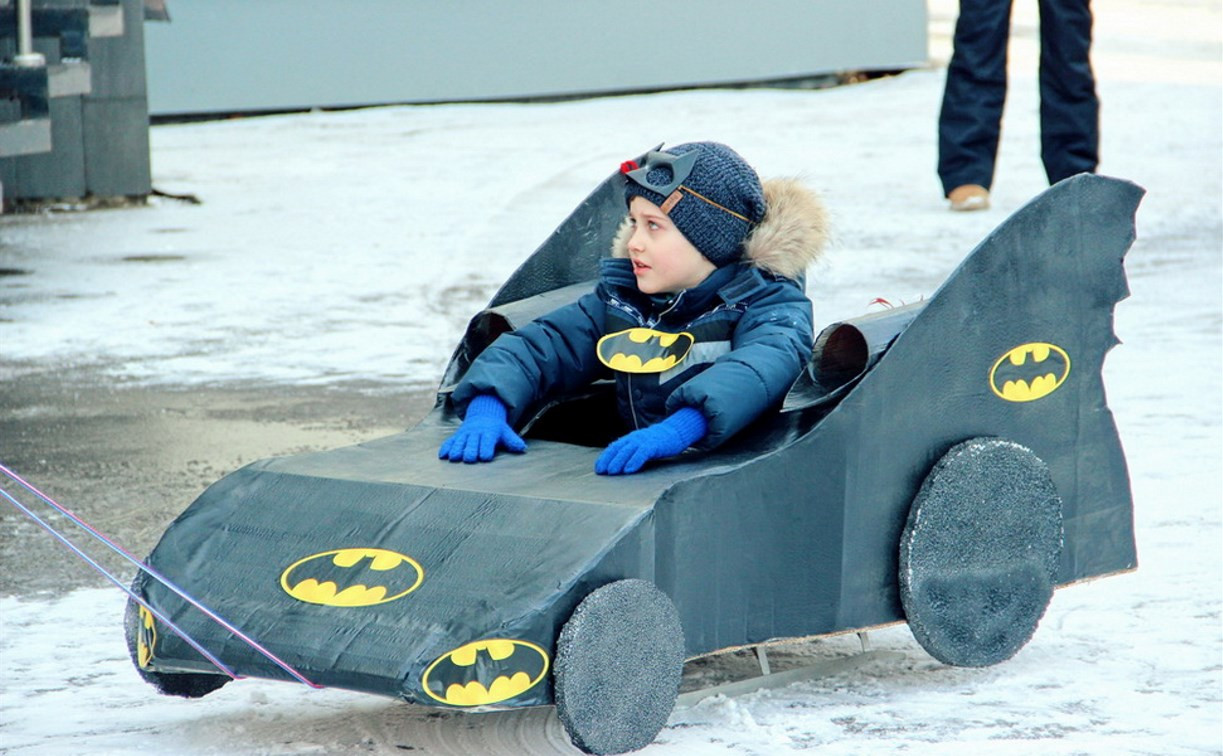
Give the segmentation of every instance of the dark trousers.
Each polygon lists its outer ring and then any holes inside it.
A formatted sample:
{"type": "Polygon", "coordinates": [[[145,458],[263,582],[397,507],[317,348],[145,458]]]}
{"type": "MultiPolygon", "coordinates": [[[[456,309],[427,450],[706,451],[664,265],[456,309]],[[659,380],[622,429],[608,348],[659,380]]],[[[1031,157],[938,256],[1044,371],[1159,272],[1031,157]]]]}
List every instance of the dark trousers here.
{"type": "MultiPolygon", "coordinates": [[[[955,30],[953,55],[949,64],[939,123],[939,151],[938,172],[945,194],[961,184],[979,184],[989,189],[993,178],[1007,84],[1006,55],[1012,0],[960,0],[960,11],[955,30]]],[[[1092,22],[1089,0],[1039,0],[1041,49],[1039,77],[1041,141],[1041,156],[1050,184],[1081,172],[1094,172],[1098,162],[1098,127],[1099,105],[1089,58],[1092,22]]]]}

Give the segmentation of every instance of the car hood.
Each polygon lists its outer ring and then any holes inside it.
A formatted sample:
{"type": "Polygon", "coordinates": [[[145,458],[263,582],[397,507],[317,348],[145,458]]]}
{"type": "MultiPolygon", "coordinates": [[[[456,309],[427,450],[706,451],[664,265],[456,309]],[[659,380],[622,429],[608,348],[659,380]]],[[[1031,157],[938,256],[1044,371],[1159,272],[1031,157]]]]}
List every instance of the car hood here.
{"type": "MultiPolygon", "coordinates": [[[[419,699],[419,677],[429,664],[462,645],[490,638],[528,641],[550,658],[556,630],[581,596],[614,574],[649,577],[652,570],[652,506],[682,473],[662,466],[648,474],[610,478],[592,472],[598,449],[535,440],[525,457],[500,456],[487,465],[454,464],[437,459],[436,448],[454,428],[434,414],[410,431],[353,447],[255,462],[227,476],[206,490],[167,530],[149,563],[188,593],[316,683],[419,699]]],[[[142,593],[192,637],[244,675],[286,679],[283,671],[162,585],[144,577],[142,593]]],[[[216,671],[173,633],[164,632],[154,647],[153,669],[165,671],[216,671]]]]}

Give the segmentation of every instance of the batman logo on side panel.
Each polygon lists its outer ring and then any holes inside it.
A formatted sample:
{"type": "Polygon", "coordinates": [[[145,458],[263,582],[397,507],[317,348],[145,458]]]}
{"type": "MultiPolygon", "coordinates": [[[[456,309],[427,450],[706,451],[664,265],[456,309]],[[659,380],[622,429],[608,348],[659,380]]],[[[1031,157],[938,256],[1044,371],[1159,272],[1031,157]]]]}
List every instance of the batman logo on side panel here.
{"type": "Polygon", "coordinates": [[[146,607],[140,606],[138,612],[139,624],[136,635],[137,661],[140,668],[148,670],[153,658],[153,653],[157,638],[154,616],[146,607]]]}
{"type": "Polygon", "coordinates": [[[1063,384],[1069,375],[1071,363],[1069,355],[1062,348],[1050,343],[1037,342],[1024,344],[1015,347],[1004,354],[995,362],[990,372],[990,386],[994,393],[1002,399],[1013,402],[1030,402],[1049,395],[1063,384]]]}
{"type": "Polygon", "coordinates": [[[422,688],[432,698],[442,703],[457,706],[480,706],[507,700],[520,695],[535,686],[546,676],[550,661],[547,653],[538,645],[526,641],[510,639],[487,639],[467,644],[444,654],[427,667],[422,676],[422,688]]]}
{"type": "Polygon", "coordinates": [[[615,371],[630,373],[660,373],[670,369],[684,360],[695,341],[690,332],[667,333],[647,328],[632,328],[603,336],[597,344],[597,356],[603,364],[615,371]]]}
{"type": "Polygon", "coordinates": [[[341,607],[359,607],[384,603],[401,598],[419,587],[424,577],[424,572],[420,565],[411,557],[392,551],[374,548],[344,548],[310,555],[295,562],[283,571],[280,580],[281,588],[294,598],[307,603],[341,607]]]}

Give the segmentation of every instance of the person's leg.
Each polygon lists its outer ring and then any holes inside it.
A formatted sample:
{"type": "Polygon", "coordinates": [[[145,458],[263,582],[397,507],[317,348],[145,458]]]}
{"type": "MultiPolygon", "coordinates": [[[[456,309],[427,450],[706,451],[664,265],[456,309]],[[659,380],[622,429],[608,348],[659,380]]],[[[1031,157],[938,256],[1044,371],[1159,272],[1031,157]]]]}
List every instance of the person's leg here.
{"type": "Polygon", "coordinates": [[[1088,0],[1040,0],[1041,61],[1040,73],[1042,161],[1050,184],[1081,172],[1095,172],[1098,163],[1099,107],[1089,56],[1092,30],[1092,17],[1088,0]]]}
{"type": "Polygon", "coordinates": [[[938,172],[945,195],[961,185],[974,184],[989,188],[992,182],[1006,91],[1006,53],[1011,5],[1011,0],[961,0],[954,36],[954,49],[948,68],[943,101],[939,119],[939,149],[938,172]]]}

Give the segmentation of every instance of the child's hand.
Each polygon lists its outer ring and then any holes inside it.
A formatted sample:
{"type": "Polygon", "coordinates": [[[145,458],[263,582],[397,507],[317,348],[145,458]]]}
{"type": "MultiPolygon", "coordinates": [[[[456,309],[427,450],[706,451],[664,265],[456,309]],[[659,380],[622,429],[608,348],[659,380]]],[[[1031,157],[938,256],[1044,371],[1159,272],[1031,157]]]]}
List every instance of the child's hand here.
{"type": "Polygon", "coordinates": [[[504,404],[494,395],[479,395],[469,403],[464,421],[458,430],[442,444],[439,450],[439,459],[449,459],[452,463],[461,461],[466,463],[485,462],[492,460],[497,448],[501,446],[514,453],[526,452],[526,443],[506,422],[507,411],[504,404]]]}
{"type": "Polygon", "coordinates": [[[648,460],[677,455],[705,436],[707,431],[707,423],[702,413],[691,407],[684,407],[659,423],[627,434],[614,442],[606,448],[596,461],[595,470],[597,474],[631,474],[640,470],[648,460]]]}

